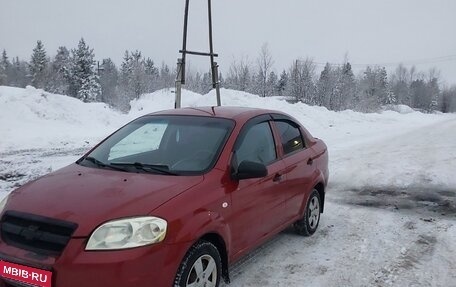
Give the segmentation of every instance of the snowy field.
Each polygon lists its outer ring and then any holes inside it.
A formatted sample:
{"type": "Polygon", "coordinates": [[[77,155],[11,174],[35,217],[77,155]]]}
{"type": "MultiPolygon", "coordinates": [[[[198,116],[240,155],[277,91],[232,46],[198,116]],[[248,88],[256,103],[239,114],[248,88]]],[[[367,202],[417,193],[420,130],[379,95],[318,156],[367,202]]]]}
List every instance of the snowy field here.
{"type": "MultiPolygon", "coordinates": [[[[299,237],[290,230],[286,230],[233,266],[232,282],[229,286],[443,286],[456,286],[456,115],[417,113],[405,107],[397,107],[398,112],[388,111],[372,114],[363,114],[350,111],[333,112],[321,107],[312,107],[302,104],[290,104],[277,98],[261,98],[236,91],[222,90],[223,105],[246,106],[276,109],[289,113],[301,121],[314,136],[321,138],[328,144],[330,153],[330,183],[327,192],[327,201],[318,232],[310,238],[299,237]]],[[[4,197],[16,187],[30,180],[71,163],[100,140],[130,120],[147,113],[173,107],[174,94],[166,90],[147,95],[131,103],[132,109],[128,115],[118,113],[103,104],[86,104],[72,98],[50,94],[31,88],[24,89],[0,87],[0,197],[4,197]]],[[[214,93],[202,96],[186,91],[183,96],[183,106],[215,105],[214,93]]]]}

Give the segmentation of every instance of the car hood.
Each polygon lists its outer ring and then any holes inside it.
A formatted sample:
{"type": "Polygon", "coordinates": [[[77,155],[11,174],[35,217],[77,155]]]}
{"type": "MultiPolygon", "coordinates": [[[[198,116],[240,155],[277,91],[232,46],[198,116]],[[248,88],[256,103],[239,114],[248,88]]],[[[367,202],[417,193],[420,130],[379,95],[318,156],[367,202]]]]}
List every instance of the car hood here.
{"type": "Polygon", "coordinates": [[[85,167],[75,164],[64,168],[23,186],[12,193],[4,210],[14,210],[73,222],[79,225],[73,236],[77,237],[84,237],[89,235],[97,226],[106,221],[118,218],[147,215],[162,204],[199,183],[203,180],[203,176],[173,176],[144,173],[133,173],[85,167]]]}

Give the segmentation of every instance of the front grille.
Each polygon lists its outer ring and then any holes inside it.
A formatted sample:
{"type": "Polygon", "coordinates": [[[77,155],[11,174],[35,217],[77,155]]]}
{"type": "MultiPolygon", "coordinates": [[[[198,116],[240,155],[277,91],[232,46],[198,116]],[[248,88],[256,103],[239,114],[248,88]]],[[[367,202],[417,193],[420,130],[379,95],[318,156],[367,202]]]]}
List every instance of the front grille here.
{"type": "Polygon", "coordinates": [[[76,228],[77,228],[77,224],[70,222],[14,211],[6,211],[2,218],[0,223],[1,235],[3,241],[8,244],[14,246],[41,254],[50,255],[59,255],[63,250],[67,244],[76,228]]]}
{"type": "Polygon", "coordinates": [[[33,285],[16,281],[9,280],[7,279],[3,279],[4,281],[4,287],[36,287],[36,285],[33,285]]]}

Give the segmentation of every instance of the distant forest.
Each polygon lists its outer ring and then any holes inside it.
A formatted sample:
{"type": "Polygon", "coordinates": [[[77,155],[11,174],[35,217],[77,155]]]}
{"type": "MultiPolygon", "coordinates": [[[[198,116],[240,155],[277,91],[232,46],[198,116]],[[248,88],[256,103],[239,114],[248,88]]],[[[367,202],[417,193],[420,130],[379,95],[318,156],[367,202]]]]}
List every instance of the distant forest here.
{"type": "MultiPolygon", "coordinates": [[[[274,69],[274,61],[266,43],[261,49],[254,62],[243,59],[233,61],[226,75],[219,75],[222,87],[253,93],[261,97],[280,96],[291,102],[301,102],[311,105],[323,106],[331,110],[338,111],[348,109],[364,112],[378,111],[383,107],[389,105],[403,104],[425,112],[439,111],[444,112],[456,112],[456,86],[448,87],[442,85],[438,69],[432,69],[425,72],[399,65],[392,74],[388,75],[385,67],[377,66],[369,66],[359,75],[354,75],[350,62],[346,60],[339,64],[327,64],[318,75],[316,63],[311,59],[297,59],[290,64],[289,68],[277,73],[274,69]]],[[[130,101],[145,93],[150,93],[160,89],[174,87],[175,77],[175,69],[163,63],[159,66],[150,58],[145,56],[139,51],[126,51],[119,68],[109,57],[96,63],[94,51],[81,39],[77,47],[71,50],[62,46],[58,48],[54,56],[50,57],[42,42],[38,40],[28,62],[15,57],[10,60],[7,52],[3,50],[0,65],[0,85],[23,87],[30,85],[54,93],[62,94],[78,98],[86,102],[104,102],[122,111],[128,111],[130,101]]],[[[203,73],[192,71],[187,71],[185,88],[204,95],[212,89],[210,72],[203,73]]]]}

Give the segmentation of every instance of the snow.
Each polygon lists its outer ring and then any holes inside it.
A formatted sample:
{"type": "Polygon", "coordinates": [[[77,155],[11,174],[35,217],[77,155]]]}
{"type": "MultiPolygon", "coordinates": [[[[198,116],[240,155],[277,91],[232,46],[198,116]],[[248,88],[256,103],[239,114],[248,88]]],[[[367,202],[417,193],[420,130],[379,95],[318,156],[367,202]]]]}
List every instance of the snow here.
{"type": "MultiPolygon", "coordinates": [[[[232,267],[232,286],[456,286],[456,175],[456,114],[424,114],[403,106],[392,106],[379,113],[365,114],[350,111],[334,112],[322,107],[312,107],[301,103],[291,104],[279,98],[262,98],[239,91],[221,90],[223,105],[259,107],[284,111],[297,118],[315,136],[323,139],[328,144],[330,155],[330,182],[327,192],[327,201],[318,232],[308,239],[298,236],[287,229],[232,267]]],[[[131,102],[132,109],[129,114],[121,114],[100,103],[84,103],[76,99],[47,93],[30,87],[25,89],[0,87],[0,197],[4,197],[16,187],[39,176],[69,164],[102,139],[129,121],[141,115],[164,109],[172,109],[175,95],[169,90],[158,91],[131,102]]],[[[215,104],[214,92],[203,96],[184,90],[182,106],[206,106],[215,104]]]]}

